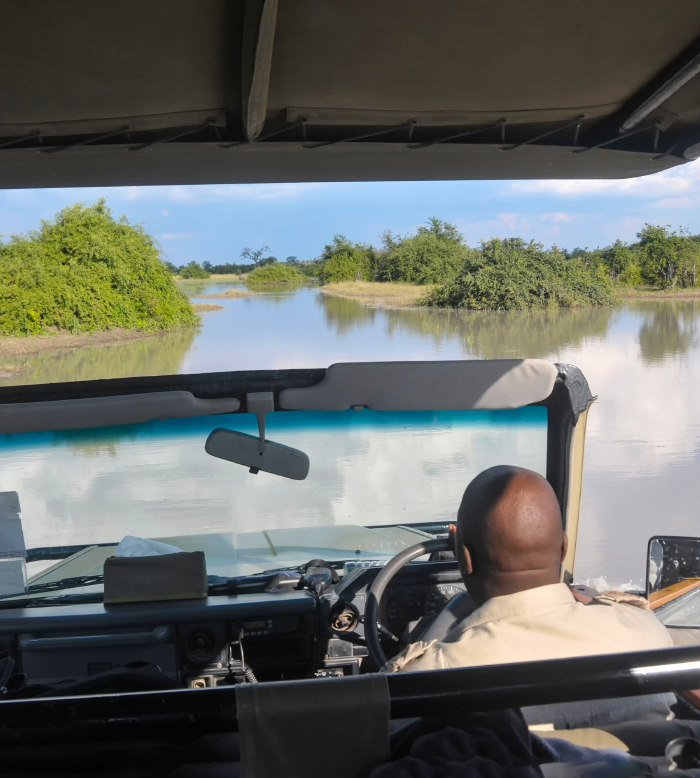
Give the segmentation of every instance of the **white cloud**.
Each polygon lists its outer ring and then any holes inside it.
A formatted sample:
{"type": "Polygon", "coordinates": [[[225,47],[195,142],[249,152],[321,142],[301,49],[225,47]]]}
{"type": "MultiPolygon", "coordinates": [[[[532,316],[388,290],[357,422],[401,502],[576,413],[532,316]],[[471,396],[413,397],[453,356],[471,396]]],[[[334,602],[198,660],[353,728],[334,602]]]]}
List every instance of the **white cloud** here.
{"type": "Polygon", "coordinates": [[[161,210],[161,214],[163,217],[167,217],[169,216],[169,212],[167,208],[165,208],[161,210]]]}
{"type": "MultiPolygon", "coordinates": [[[[160,201],[188,205],[197,205],[218,202],[243,201],[263,202],[296,200],[333,185],[321,183],[281,183],[275,184],[188,185],[168,186],[122,187],[106,190],[105,195],[112,199],[148,201],[160,201]]],[[[96,197],[95,190],[88,190],[91,197],[96,197]]]]}
{"type": "Polygon", "coordinates": [[[573,222],[576,218],[577,215],[563,212],[557,212],[553,213],[543,213],[540,218],[542,222],[547,222],[555,224],[573,222]]]}
{"type": "MultiPolygon", "coordinates": [[[[294,201],[332,186],[348,186],[343,184],[313,182],[307,183],[196,185],[140,186],[79,188],[59,188],[48,191],[50,196],[56,197],[62,202],[78,202],[92,203],[101,197],[105,197],[111,205],[120,201],[128,201],[172,203],[183,205],[197,205],[220,202],[243,201],[259,202],[294,201]]],[[[7,204],[14,202],[25,206],[32,205],[36,199],[36,190],[16,190],[19,194],[5,193],[7,204]]]]}
{"type": "Polygon", "coordinates": [[[658,201],[652,204],[652,207],[660,208],[679,209],[685,209],[693,207],[693,200],[689,197],[680,197],[678,198],[666,198],[658,201]]]}
{"type": "Polygon", "coordinates": [[[692,192],[700,192],[700,160],[680,166],[653,175],[629,179],[554,180],[518,181],[510,183],[512,193],[546,193],[572,197],[581,197],[597,194],[612,196],[624,196],[653,197],[683,195],[692,192]]]}
{"type": "Polygon", "coordinates": [[[181,233],[165,233],[159,237],[164,241],[184,241],[193,240],[199,238],[201,234],[197,233],[179,232],[181,233]]]}

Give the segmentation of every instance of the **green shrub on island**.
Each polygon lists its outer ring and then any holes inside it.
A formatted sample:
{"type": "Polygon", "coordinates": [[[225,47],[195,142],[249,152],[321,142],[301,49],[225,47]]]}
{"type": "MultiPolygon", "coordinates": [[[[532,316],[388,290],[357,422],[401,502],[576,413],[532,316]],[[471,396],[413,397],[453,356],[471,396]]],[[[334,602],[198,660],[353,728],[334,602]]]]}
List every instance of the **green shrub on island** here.
{"type": "Polygon", "coordinates": [[[336,234],[331,244],[326,245],[320,259],[320,268],[317,274],[322,284],[350,281],[364,281],[373,280],[374,275],[375,253],[371,246],[360,243],[353,243],[343,236],[336,234]]]}
{"type": "Polygon", "coordinates": [[[181,279],[187,280],[194,279],[206,279],[210,278],[210,274],[206,269],[196,262],[192,261],[180,269],[179,275],[181,279]]]}
{"type": "Polygon", "coordinates": [[[468,247],[464,244],[463,237],[455,226],[432,217],[427,226],[420,226],[416,234],[399,237],[387,232],[383,237],[384,248],[377,253],[375,272],[375,281],[398,281],[419,284],[443,283],[454,277],[466,260],[469,253],[468,247]]]}
{"type": "Polygon", "coordinates": [[[555,247],[550,250],[533,241],[527,243],[519,238],[485,240],[478,249],[469,250],[465,261],[455,277],[436,286],[426,297],[425,304],[429,306],[460,308],[475,310],[522,310],[534,308],[564,308],[588,305],[610,305],[619,302],[611,278],[600,266],[588,264],[581,258],[568,259],[564,252],[555,247]]]}
{"type": "Polygon", "coordinates": [[[264,266],[258,267],[249,274],[244,281],[252,285],[302,283],[307,281],[307,277],[295,267],[289,266],[283,263],[276,262],[264,266]]]}
{"type": "Polygon", "coordinates": [[[25,235],[13,236],[7,243],[0,243],[0,335],[24,335],[39,334],[51,329],[86,332],[123,328],[135,328],[152,332],[194,325],[199,321],[186,296],[177,286],[162,259],[158,243],[139,225],[130,225],[125,217],[115,220],[103,199],[91,206],[76,204],[60,211],[53,221],[43,221],[40,228],[25,235]]]}

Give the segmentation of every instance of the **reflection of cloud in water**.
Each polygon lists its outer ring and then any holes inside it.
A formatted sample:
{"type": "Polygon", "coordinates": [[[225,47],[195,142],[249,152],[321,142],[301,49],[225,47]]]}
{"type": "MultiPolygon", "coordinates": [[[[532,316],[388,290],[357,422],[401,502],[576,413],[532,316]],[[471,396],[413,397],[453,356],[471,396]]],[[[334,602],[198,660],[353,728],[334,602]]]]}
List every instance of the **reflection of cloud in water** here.
{"type": "Polygon", "coordinates": [[[203,450],[207,430],[219,426],[230,426],[217,419],[195,435],[133,437],[133,427],[121,441],[115,458],[108,451],[86,458],[72,447],[6,446],[0,471],[0,490],[19,491],[25,532],[29,546],[120,540],[126,534],[157,536],[344,524],[394,524],[454,519],[464,489],[471,478],[486,467],[500,463],[515,463],[544,472],[545,456],[544,411],[533,408],[541,422],[493,423],[494,415],[477,415],[472,423],[456,425],[443,419],[408,430],[401,424],[374,426],[366,422],[338,427],[283,427],[269,432],[271,438],[308,452],[312,467],[307,481],[296,482],[263,473],[253,476],[246,469],[208,456],[203,450]]]}

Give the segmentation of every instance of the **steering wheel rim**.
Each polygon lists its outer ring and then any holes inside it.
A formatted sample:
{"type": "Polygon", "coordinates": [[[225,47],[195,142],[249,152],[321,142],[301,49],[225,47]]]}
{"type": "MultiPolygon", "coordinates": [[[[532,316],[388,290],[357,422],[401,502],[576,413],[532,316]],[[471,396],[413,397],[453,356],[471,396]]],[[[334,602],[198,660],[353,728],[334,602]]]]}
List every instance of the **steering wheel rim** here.
{"type": "Polygon", "coordinates": [[[379,616],[379,604],[386,588],[397,573],[409,562],[419,557],[433,552],[450,550],[450,545],[447,539],[437,539],[424,541],[405,549],[395,556],[381,569],[369,591],[365,611],[364,626],[365,638],[369,653],[379,669],[385,664],[387,660],[381,646],[377,627],[379,616]]]}

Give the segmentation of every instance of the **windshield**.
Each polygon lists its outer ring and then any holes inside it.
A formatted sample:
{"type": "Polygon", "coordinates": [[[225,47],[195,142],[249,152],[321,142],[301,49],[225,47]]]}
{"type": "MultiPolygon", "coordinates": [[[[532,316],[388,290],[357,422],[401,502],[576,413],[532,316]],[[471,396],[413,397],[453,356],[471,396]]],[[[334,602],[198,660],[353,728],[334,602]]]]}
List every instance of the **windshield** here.
{"type": "Polygon", "coordinates": [[[244,413],[150,422],[138,425],[62,432],[31,433],[0,436],[0,491],[18,493],[27,548],[117,543],[126,535],[165,540],[185,550],[205,550],[208,573],[226,575],[248,574],[305,562],[316,556],[334,560],[383,559],[420,540],[420,535],[401,526],[453,521],[465,487],[480,470],[496,464],[515,464],[545,474],[547,411],[542,406],[501,411],[419,412],[356,411],[334,412],[277,412],[266,415],[267,439],[305,451],[311,461],[308,477],[300,482],[265,473],[251,474],[247,468],[208,455],[203,445],[212,429],[225,428],[257,435],[256,416],[244,413]],[[380,530],[364,531],[359,527],[384,527],[380,530]]]}

